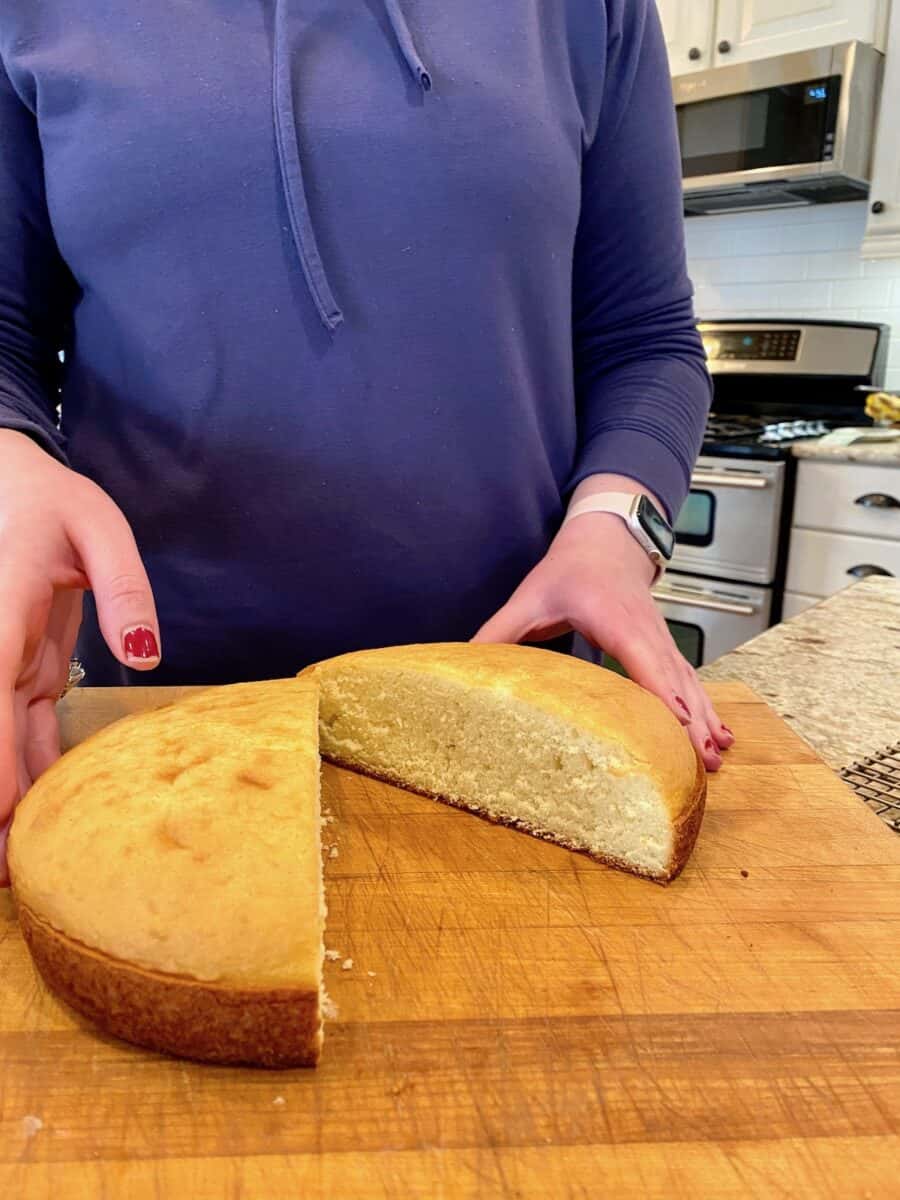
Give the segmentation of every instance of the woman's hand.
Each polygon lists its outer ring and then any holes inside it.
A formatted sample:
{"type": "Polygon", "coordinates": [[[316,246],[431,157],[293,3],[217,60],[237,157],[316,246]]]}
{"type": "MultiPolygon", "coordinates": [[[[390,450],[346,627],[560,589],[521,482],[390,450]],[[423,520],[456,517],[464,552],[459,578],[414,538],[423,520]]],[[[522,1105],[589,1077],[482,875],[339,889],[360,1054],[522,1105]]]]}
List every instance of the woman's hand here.
{"type": "Polygon", "coordinates": [[[24,434],[0,428],[0,883],[6,884],[6,837],[14,805],[38,776],[59,756],[59,738],[54,705],[64,686],[80,622],[84,589],[93,589],[103,636],[117,660],[135,669],[153,668],[159,661],[159,634],[151,589],[127,521],[112,500],[92,482],[59,464],[24,434]]]}
{"type": "Polygon", "coordinates": [[[721,765],[721,752],[733,745],[734,737],[717,716],[694,671],[678,651],[665,622],[650,594],[654,566],[618,516],[602,513],[585,513],[563,526],[544,558],[530,573],[508,601],[479,631],[474,641],[501,642],[544,641],[574,630],[617,659],[635,682],[657,695],[686,727],[708,770],[716,771],[721,765]]]}

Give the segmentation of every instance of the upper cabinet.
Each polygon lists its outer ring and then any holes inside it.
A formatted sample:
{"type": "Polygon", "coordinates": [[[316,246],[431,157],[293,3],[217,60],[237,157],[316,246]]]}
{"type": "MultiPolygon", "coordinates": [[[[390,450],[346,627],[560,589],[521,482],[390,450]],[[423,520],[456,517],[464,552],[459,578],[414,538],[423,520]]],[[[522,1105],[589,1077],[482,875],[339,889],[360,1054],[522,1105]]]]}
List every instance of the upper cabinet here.
{"type": "Polygon", "coordinates": [[[657,0],[666,40],[671,72],[673,76],[693,71],[710,68],[714,62],[714,40],[716,0],[657,0]]]}
{"type": "Polygon", "coordinates": [[[672,74],[679,75],[692,71],[797,52],[857,39],[884,48],[889,0],[658,0],[666,37],[672,74]]]}

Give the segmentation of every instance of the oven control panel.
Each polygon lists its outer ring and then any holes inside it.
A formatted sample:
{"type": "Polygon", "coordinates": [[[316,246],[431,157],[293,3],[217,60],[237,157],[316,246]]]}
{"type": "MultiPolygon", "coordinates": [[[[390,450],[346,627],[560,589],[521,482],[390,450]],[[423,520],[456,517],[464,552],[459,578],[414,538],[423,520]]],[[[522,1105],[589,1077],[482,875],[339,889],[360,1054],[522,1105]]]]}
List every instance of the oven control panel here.
{"type": "Polygon", "coordinates": [[[777,327],[744,332],[732,330],[704,336],[704,343],[709,361],[735,360],[752,361],[793,361],[797,360],[802,331],[798,328],[777,327]]]}
{"type": "Polygon", "coordinates": [[[725,320],[700,321],[698,327],[706,351],[709,369],[712,374],[738,374],[816,377],[833,379],[850,377],[872,383],[878,382],[874,377],[883,367],[881,350],[888,335],[886,327],[860,323],[793,320],[725,320]]]}

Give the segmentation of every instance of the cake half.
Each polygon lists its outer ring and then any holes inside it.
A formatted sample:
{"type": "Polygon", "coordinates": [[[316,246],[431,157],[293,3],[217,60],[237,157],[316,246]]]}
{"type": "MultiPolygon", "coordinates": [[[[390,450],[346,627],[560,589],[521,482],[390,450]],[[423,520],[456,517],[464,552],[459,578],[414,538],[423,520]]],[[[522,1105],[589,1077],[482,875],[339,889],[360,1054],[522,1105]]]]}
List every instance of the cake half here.
{"type": "Polygon", "coordinates": [[[323,902],[317,738],[317,690],[314,682],[295,679],[230,686],[199,693],[175,705],[119,721],[70,751],[38,780],[18,808],[9,840],[10,870],[22,929],[39,970],[52,990],[111,1034],[144,1046],[198,1060],[278,1066],[314,1065],[322,1040],[321,1006],[323,902]]]}
{"type": "Polygon", "coordinates": [[[300,675],[316,681],[320,689],[320,750],[329,761],[361,771],[586,853],[607,864],[662,882],[679,874],[697,838],[705,801],[705,771],[683,728],[661,701],[624,678],[575,658],[535,647],[447,642],[363,651],[323,661],[300,675]]]}

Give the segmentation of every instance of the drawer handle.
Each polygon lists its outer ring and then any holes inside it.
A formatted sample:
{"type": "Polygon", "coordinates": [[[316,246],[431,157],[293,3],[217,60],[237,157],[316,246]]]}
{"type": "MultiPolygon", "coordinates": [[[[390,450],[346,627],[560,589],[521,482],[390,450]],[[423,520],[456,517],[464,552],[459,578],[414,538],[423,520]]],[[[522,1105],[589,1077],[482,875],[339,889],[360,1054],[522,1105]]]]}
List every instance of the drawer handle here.
{"type": "Polygon", "coordinates": [[[867,493],[855,499],[854,504],[867,508],[890,509],[900,509],[900,501],[888,494],[882,493],[867,493]]]}
{"type": "Polygon", "coordinates": [[[893,573],[885,568],[872,564],[861,564],[856,566],[849,568],[846,573],[857,578],[862,579],[872,576],[876,576],[893,577],[893,573]]]}
{"type": "Polygon", "coordinates": [[[670,603],[675,605],[742,616],[754,616],[758,611],[758,607],[751,604],[735,603],[699,596],[683,595],[659,588],[653,592],[654,599],[664,603],[670,603]]]}

